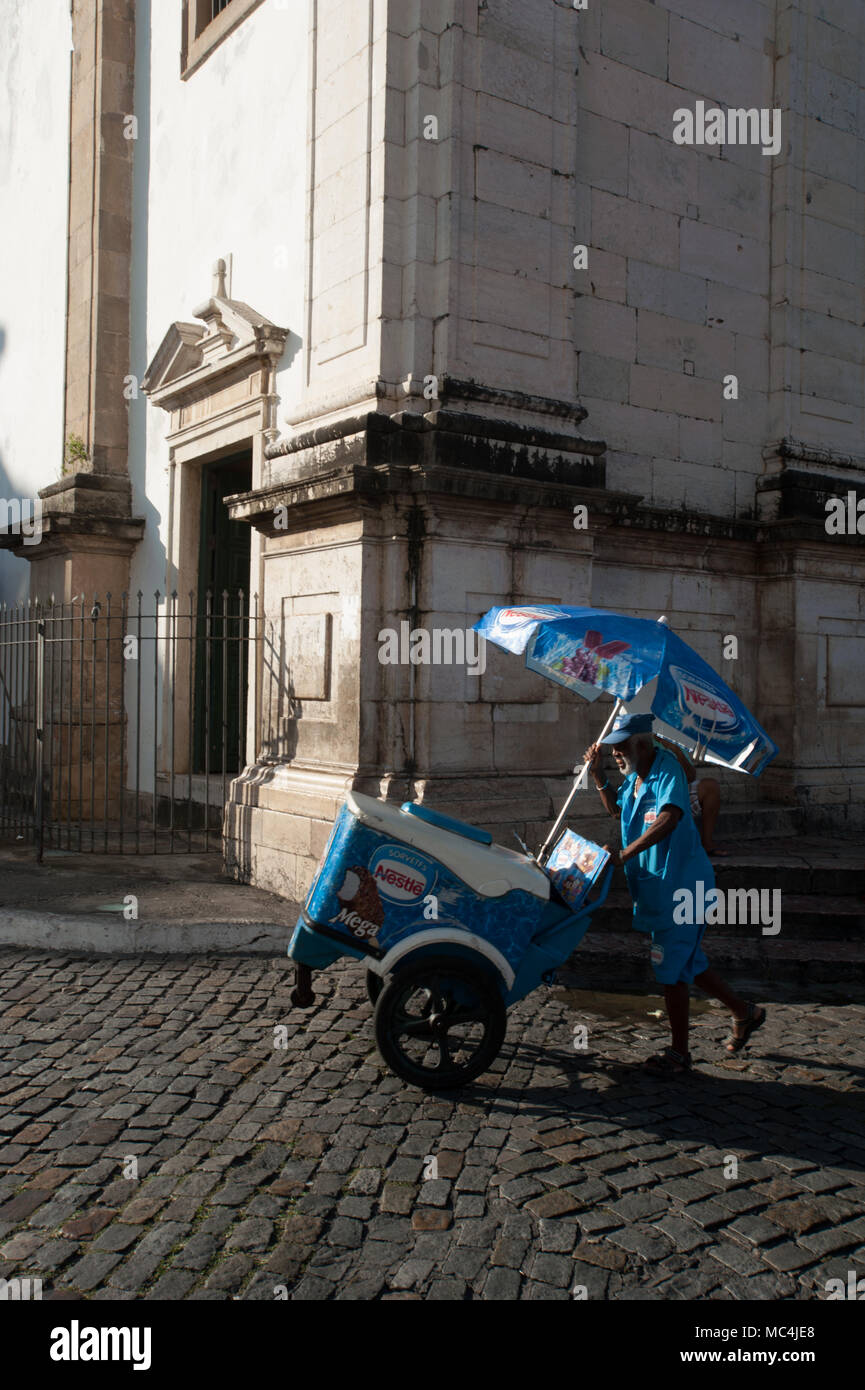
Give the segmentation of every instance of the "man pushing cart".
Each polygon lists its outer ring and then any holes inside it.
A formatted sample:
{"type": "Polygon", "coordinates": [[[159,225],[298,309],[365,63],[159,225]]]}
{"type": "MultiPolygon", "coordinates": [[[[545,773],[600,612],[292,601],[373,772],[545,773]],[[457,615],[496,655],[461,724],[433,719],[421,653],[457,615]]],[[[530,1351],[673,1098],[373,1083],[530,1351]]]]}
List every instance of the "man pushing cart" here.
{"type": "Polygon", "coordinates": [[[741,702],[701,658],[665,625],[593,609],[541,606],[492,610],[475,626],[483,636],[526,657],[526,665],[591,701],[606,691],[617,701],[544,844],[535,855],[494,844],[490,833],[412,801],[398,806],[350,791],[338,816],[287,952],[296,963],[295,1005],[312,1006],[311,973],[346,955],[365,962],[376,1040],[385,1063],[403,1080],[429,1089],[466,1084],[490,1068],[504,1039],[507,1008],[554,975],[578,946],[608,891],[614,862],[624,864],[635,905],[634,926],[652,934],[652,964],[664,988],[673,1046],[648,1064],[666,1074],[688,1071],[688,989],[692,982],[727,1004],[736,1020],[728,1049],[737,1052],[765,1019],[765,1012],[741,1000],[709,966],[701,947],[702,923],[677,928],[672,917],[673,892],[701,879],[711,886],[715,879],[690,812],[686,778],[675,756],[652,743],[653,714],[662,732],[699,757],[756,777],[778,750],[741,702]],[[571,804],[591,770],[608,813],[622,817],[623,851],[593,845],[563,826],[571,804]],[[626,780],[616,796],[598,777],[603,746],[609,746],[626,780]]]}
{"type": "Polygon", "coordinates": [[[696,884],[702,880],[705,893],[714,887],[714,872],[690,813],[687,781],[677,758],[652,741],[652,714],[620,716],[610,733],[586,750],[585,758],[607,814],[621,818],[622,850],[605,846],[615,863],[624,867],[634,906],[633,927],[651,935],[651,959],[656,980],[663,986],[673,1045],[646,1062],[647,1069],[664,1075],[689,1071],[692,1061],[688,1047],[689,1017],[689,986],[693,984],[728,1007],[733,1015],[733,1031],[726,1043],[727,1052],[737,1053],[766,1019],[766,1010],[740,998],[713,968],[701,948],[705,922],[675,923],[674,893],[688,887],[696,898],[696,884]],[[609,747],[624,781],[616,791],[601,771],[603,747],[609,747]]]}

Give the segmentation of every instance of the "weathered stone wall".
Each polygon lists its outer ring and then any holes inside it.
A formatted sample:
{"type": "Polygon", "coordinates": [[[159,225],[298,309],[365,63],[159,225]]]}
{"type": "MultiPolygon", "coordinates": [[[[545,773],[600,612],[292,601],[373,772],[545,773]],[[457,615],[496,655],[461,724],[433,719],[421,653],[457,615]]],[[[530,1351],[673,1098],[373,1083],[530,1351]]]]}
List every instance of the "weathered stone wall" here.
{"type": "Polygon", "coordinates": [[[864,132],[857,118],[865,13],[852,4],[699,4],[611,0],[579,16],[583,60],[578,79],[581,178],[590,186],[583,224],[597,270],[578,310],[581,398],[608,441],[611,482],[650,490],[655,502],[743,516],[754,515],[754,480],[763,470],[763,449],[786,436],[817,438],[833,448],[856,451],[862,432],[862,340],[855,327],[861,307],[863,275],[861,209],[864,132]],[[720,107],[780,108],[783,134],[781,154],[767,157],[755,146],[680,146],[671,140],[673,110],[701,100],[720,107]],[[739,377],[739,400],[723,401],[719,382],[730,371],[739,377]]]}
{"type": "MultiPolygon", "coordinates": [[[[306,350],[311,388],[302,405],[287,407],[287,436],[271,450],[270,493],[240,511],[264,531],[270,612],[279,609],[296,651],[312,615],[333,640],[329,699],[300,701],[269,751],[283,766],[252,770],[234,789],[247,826],[258,823],[250,805],[264,797],[269,829],[254,835],[260,881],[277,881],[280,836],[291,818],[289,882],[301,893],[344,787],[351,784],[389,797],[418,796],[497,830],[537,835],[550,817],[586,741],[606,716],[522,670],[522,662],[490,648],[482,677],[464,666],[384,666],[377,660],[381,628],[470,626],[491,604],[567,601],[666,618],[749,702],[781,747],[778,759],[759,784],[728,777],[727,798],[809,806],[814,823],[854,826],[861,817],[865,732],[859,673],[861,543],[825,534],[823,501],[842,486],[865,486],[861,447],[861,343],[863,131],[856,126],[865,12],[850,4],[612,0],[577,11],[564,0],[417,0],[375,9],[373,50],[343,70],[355,89],[323,90],[319,111],[344,124],[344,227],[381,232],[380,305],[369,274],[370,331],[320,368],[327,336],[314,289],[306,350]],[[676,111],[706,107],[781,110],[778,154],[750,145],[678,145],[673,138],[676,111]],[[360,179],[370,121],[385,141],[368,165],[371,206],[360,179]],[[279,499],[293,513],[288,536],[268,531],[267,510],[279,499]],[[393,434],[347,417],[360,406],[393,416],[393,434]],[[349,601],[360,622],[347,646],[336,640],[349,601]],[[738,637],[737,661],[723,662],[723,638],[738,637]],[[573,529],[575,503],[588,506],[588,529],[573,529]]],[[[352,330],[359,268],[329,293],[329,312],[352,330]]],[[[229,843],[240,864],[242,835],[229,808],[229,843]]],[[[337,251],[313,232],[312,263],[337,251]]],[[[576,812],[602,833],[591,797],[576,812]]],[[[306,681],[320,656],[294,658],[306,681]]],[[[313,206],[323,203],[316,173],[313,206]]]]}

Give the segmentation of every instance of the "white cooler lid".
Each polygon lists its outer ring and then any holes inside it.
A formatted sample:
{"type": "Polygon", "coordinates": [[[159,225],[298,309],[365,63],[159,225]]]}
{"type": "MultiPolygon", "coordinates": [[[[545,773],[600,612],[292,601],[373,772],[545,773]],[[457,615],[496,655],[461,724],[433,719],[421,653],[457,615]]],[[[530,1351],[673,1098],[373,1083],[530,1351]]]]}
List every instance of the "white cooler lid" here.
{"type": "Polygon", "coordinates": [[[491,897],[498,897],[518,888],[546,901],[550,895],[550,884],[546,875],[523,854],[496,844],[484,845],[426,822],[396,806],[356,792],[348,792],[346,800],[349,810],[359,821],[386,836],[410,845],[442,863],[477,893],[491,897]]]}

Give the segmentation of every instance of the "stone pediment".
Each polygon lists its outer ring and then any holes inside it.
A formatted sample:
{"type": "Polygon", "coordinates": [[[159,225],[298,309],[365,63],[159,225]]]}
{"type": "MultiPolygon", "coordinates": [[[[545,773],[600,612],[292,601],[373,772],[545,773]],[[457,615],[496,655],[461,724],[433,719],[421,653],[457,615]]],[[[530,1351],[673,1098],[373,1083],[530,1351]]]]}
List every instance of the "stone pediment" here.
{"type": "Polygon", "coordinates": [[[147,370],[141,384],[144,392],[148,394],[200,367],[203,359],[200,343],[203,333],[200,325],[177,322],[171,325],[147,370]]]}
{"type": "Polygon", "coordinates": [[[178,322],[171,324],[147,369],[141,384],[141,390],[157,404],[172,410],[187,392],[198,392],[208,384],[215,386],[218,379],[254,370],[264,360],[274,366],[283,353],[288,332],[242,301],[229,298],[225,292],[225,262],[219,262],[215,272],[215,293],[192,311],[201,324],[178,322]]]}

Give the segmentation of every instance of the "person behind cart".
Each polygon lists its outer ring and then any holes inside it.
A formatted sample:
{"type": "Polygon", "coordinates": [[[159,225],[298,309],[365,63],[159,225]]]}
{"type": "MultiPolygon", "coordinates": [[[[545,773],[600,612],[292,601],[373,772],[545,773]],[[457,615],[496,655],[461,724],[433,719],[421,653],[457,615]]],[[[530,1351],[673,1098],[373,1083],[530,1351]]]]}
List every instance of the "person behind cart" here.
{"type": "Polygon", "coordinates": [[[728,857],[729,851],[715,845],[713,841],[715,828],[720,810],[720,784],[716,779],[709,777],[698,778],[695,765],[686,752],[679,745],[655,735],[655,743],[673,754],[682,766],[687,780],[691,810],[698,828],[702,845],[709,855],[715,857],[728,857]]]}
{"type": "Polygon", "coordinates": [[[696,884],[702,880],[706,895],[714,886],[714,870],[700,840],[691,810],[686,776],[675,756],[653,742],[651,714],[620,716],[609,734],[584,754],[608,815],[621,817],[622,851],[605,845],[614,863],[623,865],[634,906],[633,927],[652,936],[651,960],[656,980],[663,985],[672,1045],[646,1062],[648,1070],[663,1074],[687,1073],[693,1064],[688,1045],[690,987],[692,983],[731,1009],[734,1030],[724,1045],[729,1053],[739,1052],[765,1020],[767,1010],[739,997],[710,965],[701,945],[706,923],[677,924],[674,915],[676,890],[689,889],[696,900],[696,884]],[[616,766],[625,779],[616,791],[602,771],[603,747],[610,746],[616,766]]]}

